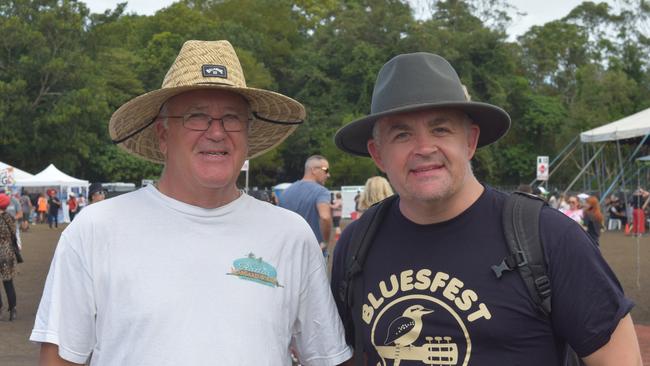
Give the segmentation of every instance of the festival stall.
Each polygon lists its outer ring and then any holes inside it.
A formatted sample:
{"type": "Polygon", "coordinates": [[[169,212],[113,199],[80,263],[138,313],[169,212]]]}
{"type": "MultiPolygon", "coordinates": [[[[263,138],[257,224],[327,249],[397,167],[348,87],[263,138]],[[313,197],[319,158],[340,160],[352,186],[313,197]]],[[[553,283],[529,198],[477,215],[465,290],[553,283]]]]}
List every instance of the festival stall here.
{"type": "Polygon", "coordinates": [[[89,181],[76,178],[66,174],[61,171],[51,163],[47,168],[33,176],[25,179],[16,180],[15,185],[19,187],[35,187],[40,188],[44,191],[48,189],[55,189],[62,204],[62,209],[59,215],[60,222],[70,222],[67,207],[67,199],[71,193],[75,193],[77,196],[86,194],[89,185],[89,181]]]}
{"type": "Polygon", "coordinates": [[[14,186],[16,180],[22,180],[27,179],[33,177],[33,175],[29,173],[17,168],[7,164],[3,162],[0,162],[0,187],[10,187],[14,186]]]}

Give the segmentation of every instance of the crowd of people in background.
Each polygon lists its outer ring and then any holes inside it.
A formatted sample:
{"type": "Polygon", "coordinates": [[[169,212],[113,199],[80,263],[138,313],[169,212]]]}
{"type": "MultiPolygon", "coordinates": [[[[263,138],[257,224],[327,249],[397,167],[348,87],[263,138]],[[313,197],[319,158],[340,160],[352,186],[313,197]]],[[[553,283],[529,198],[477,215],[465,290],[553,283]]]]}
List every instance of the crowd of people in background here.
{"type": "Polygon", "coordinates": [[[50,188],[44,192],[38,193],[29,193],[23,190],[17,190],[13,192],[6,192],[11,201],[5,211],[15,219],[18,232],[18,236],[20,239],[20,232],[27,232],[32,224],[48,224],[50,228],[57,228],[59,223],[59,216],[62,210],[67,210],[69,215],[70,221],[85,207],[90,204],[105,199],[107,190],[103,188],[102,184],[97,182],[90,185],[87,192],[88,200],[84,194],[77,194],[73,192],[63,196],[56,189],[50,188]],[[63,198],[66,202],[61,202],[63,198]]]}
{"type": "Polygon", "coordinates": [[[574,194],[554,194],[538,188],[534,189],[526,185],[520,185],[517,190],[536,195],[547,201],[551,207],[557,209],[581,225],[593,240],[598,244],[600,233],[604,231],[617,231],[624,230],[626,235],[643,235],[646,231],[647,221],[650,216],[649,208],[650,198],[650,193],[643,188],[639,187],[630,194],[626,195],[622,192],[612,194],[606,198],[602,204],[597,196],[584,193],[574,194]]]}

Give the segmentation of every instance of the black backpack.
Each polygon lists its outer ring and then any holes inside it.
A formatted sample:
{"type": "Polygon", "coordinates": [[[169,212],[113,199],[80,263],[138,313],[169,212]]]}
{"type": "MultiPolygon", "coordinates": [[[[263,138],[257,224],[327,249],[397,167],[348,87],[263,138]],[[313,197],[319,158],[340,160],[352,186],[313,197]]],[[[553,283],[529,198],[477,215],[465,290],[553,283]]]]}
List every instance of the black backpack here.
{"type": "MultiPolygon", "coordinates": [[[[542,208],[547,205],[545,201],[535,196],[520,192],[515,192],[506,199],[503,212],[503,230],[511,254],[499,264],[491,266],[497,278],[501,277],[505,271],[517,270],[524,282],[530,295],[542,313],[549,317],[551,313],[551,288],[542,244],[539,233],[539,218],[542,208]]],[[[346,311],[342,316],[346,331],[346,339],[349,344],[354,344],[355,353],[354,362],[356,366],[363,366],[365,362],[363,354],[363,333],[352,329],[362,328],[361,309],[363,301],[363,283],[361,274],[374,237],[385,216],[398,197],[394,195],[370,207],[358,220],[350,241],[343,279],[338,290],[338,296],[346,311]]],[[[571,348],[567,344],[566,366],[583,365],[583,363],[571,348]]]]}

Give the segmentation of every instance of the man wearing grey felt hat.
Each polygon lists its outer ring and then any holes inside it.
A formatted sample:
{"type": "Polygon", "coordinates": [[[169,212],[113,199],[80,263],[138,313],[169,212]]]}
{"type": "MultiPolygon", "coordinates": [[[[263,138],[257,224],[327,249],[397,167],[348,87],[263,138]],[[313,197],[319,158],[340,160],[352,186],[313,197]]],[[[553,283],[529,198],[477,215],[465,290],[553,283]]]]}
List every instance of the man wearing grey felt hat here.
{"type": "Polygon", "coordinates": [[[371,157],[378,168],[386,174],[397,195],[374,206],[343,231],[334,254],[332,274],[332,288],[346,331],[347,342],[355,348],[354,364],[390,364],[413,365],[435,361],[447,365],[559,365],[583,363],[589,365],[641,365],[639,348],[630,314],[633,303],[625,297],[620,284],[598,250],[581,227],[557,211],[538,203],[534,222],[538,232],[536,257],[545,262],[544,267],[534,269],[538,294],[527,284],[524,269],[530,269],[526,256],[512,254],[511,245],[530,238],[511,238],[507,219],[526,217],[503,214],[508,203],[521,202],[522,207],[530,207],[534,199],[515,194],[516,199],[479,181],[472,172],[471,160],[478,148],[494,143],[506,134],[511,124],[509,114],[497,106],[472,100],[452,65],[440,55],[422,52],[395,56],[381,68],[376,81],[369,115],[349,123],[337,132],[334,140],[339,149],[354,155],[371,157]]]}

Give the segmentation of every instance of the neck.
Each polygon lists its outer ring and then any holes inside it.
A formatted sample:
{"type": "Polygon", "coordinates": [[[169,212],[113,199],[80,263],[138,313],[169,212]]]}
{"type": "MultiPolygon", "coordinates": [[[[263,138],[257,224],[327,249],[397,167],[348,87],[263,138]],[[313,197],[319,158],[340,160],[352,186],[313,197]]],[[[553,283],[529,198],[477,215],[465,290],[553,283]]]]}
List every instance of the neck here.
{"type": "Polygon", "coordinates": [[[316,178],[313,176],[311,175],[307,175],[307,174],[303,176],[302,180],[304,181],[317,182],[316,178]]]}
{"type": "Polygon", "coordinates": [[[163,175],[156,186],[159,191],[167,196],[182,202],[195,206],[208,209],[221,207],[233,201],[239,197],[241,193],[234,184],[230,186],[221,188],[206,188],[202,187],[186,190],[178,184],[173,184],[163,175]]]}
{"type": "Polygon", "coordinates": [[[476,202],[483,192],[484,188],[473,175],[470,175],[458,191],[452,193],[446,197],[440,199],[434,200],[408,199],[400,198],[400,210],[405,217],[414,222],[421,225],[434,224],[450,220],[459,215],[476,202]]]}

